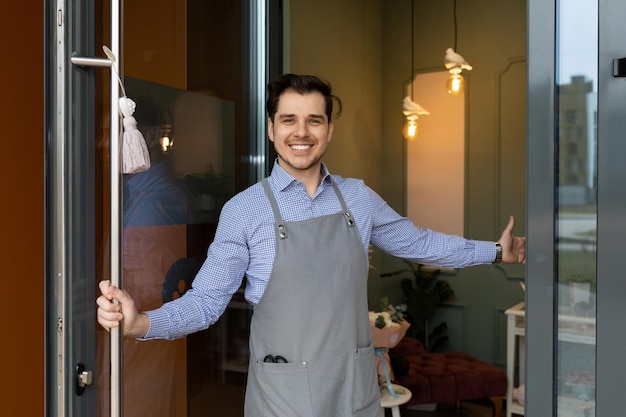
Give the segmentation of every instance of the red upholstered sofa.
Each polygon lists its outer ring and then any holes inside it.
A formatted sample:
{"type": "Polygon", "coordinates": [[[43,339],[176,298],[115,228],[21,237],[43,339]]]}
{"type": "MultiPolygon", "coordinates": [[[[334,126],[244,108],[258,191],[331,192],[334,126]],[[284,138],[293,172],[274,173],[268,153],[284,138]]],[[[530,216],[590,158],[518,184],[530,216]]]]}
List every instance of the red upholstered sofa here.
{"type": "Polygon", "coordinates": [[[502,408],[503,398],[506,394],[507,386],[507,378],[505,373],[495,366],[480,361],[468,354],[462,352],[428,353],[420,342],[414,338],[404,337],[393,350],[394,356],[402,361],[404,365],[402,370],[394,369],[394,382],[409,389],[412,394],[411,400],[404,406],[433,403],[454,402],[459,407],[462,400],[490,399],[494,407],[494,416],[500,416],[502,408]]]}

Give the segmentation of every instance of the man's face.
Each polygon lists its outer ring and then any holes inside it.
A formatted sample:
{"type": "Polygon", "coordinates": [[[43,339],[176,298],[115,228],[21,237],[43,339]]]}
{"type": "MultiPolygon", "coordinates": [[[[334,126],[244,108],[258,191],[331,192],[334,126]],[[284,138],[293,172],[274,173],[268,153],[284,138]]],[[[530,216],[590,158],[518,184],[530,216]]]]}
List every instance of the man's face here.
{"type": "Polygon", "coordinates": [[[297,179],[301,179],[307,175],[320,175],[320,162],[332,137],[333,125],[329,123],[325,111],[325,101],[323,95],[318,92],[307,93],[303,95],[291,90],[286,90],[280,97],[277,111],[274,117],[274,121],[268,119],[268,134],[275,147],[281,167],[297,179]]]}

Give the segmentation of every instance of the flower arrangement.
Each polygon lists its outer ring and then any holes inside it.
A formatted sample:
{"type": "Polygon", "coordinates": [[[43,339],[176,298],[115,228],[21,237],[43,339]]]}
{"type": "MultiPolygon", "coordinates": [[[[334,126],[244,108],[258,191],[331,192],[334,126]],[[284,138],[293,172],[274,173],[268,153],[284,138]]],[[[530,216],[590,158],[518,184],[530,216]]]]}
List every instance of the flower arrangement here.
{"type": "Polygon", "coordinates": [[[369,318],[375,348],[385,348],[389,349],[395,347],[404,336],[410,325],[405,319],[406,305],[402,304],[396,306],[390,305],[386,296],[381,299],[381,311],[376,312],[372,311],[369,312],[369,318]]]}
{"type": "Polygon", "coordinates": [[[390,304],[385,296],[381,301],[380,307],[381,311],[377,312],[369,311],[369,317],[376,357],[376,364],[381,388],[386,386],[391,395],[397,398],[399,396],[395,392],[390,382],[394,380],[394,376],[389,355],[388,350],[396,346],[404,336],[410,325],[404,318],[406,310],[406,305],[400,305],[394,306],[390,304]]]}

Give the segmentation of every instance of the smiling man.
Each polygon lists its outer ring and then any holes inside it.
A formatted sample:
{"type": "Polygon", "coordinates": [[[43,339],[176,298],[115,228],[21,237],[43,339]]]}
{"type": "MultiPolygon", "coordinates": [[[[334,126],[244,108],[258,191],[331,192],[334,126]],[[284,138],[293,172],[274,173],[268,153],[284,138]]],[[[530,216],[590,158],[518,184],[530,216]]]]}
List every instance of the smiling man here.
{"type": "Polygon", "coordinates": [[[269,138],[273,143],[278,156],[278,163],[286,171],[295,178],[305,184],[308,193],[312,198],[321,180],[321,160],[332,137],[333,125],[331,120],[332,114],[327,112],[325,96],[318,92],[287,90],[281,94],[277,109],[267,108],[273,115],[268,120],[268,132],[269,138]]]}
{"type": "Polygon", "coordinates": [[[158,338],[175,339],[206,328],[216,322],[246,277],[245,297],[254,307],[250,332],[250,359],[244,412],[247,417],[379,417],[380,400],[367,304],[368,246],[373,245],[392,255],[424,264],[458,268],[491,263],[522,263],[525,258],[525,238],[513,236],[514,218],[510,219],[498,242],[470,240],[419,228],[396,212],[361,180],[331,175],[321,160],[331,140],[333,131],[333,104],[337,102],[339,114],[342,102],[333,95],[330,84],[315,76],[287,74],[276,78],[267,86],[268,135],[278,154],[270,176],[235,196],[223,207],[215,238],[208,251],[206,260],[194,280],[192,289],[180,298],[151,311],[139,313],[130,295],[104,280],[100,285],[102,294],[98,299],[98,321],[105,328],[118,327],[123,319],[124,335],[145,340],[158,338]]]}

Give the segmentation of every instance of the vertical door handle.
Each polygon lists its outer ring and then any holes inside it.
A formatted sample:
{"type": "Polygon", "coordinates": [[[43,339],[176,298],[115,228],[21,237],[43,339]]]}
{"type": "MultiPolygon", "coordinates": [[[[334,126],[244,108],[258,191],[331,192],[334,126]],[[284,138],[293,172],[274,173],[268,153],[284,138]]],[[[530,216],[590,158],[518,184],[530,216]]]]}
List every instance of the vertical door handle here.
{"type": "MultiPolygon", "coordinates": [[[[120,131],[120,121],[118,116],[119,90],[117,78],[113,73],[114,69],[112,67],[110,81],[110,188],[110,276],[111,284],[121,288],[121,228],[122,224],[121,205],[120,131]]],[[[123,415],[122,392],[123,363],[122,356],[123,336],[120,327],[110,329],[110,417],[119,417],[123,415]]],[[[120,57],[120,0],[111,0],[110,5],[110,30],[111,34],[110,49],[114,57],[120,57]]],[[[111,67],[117,64],[109,59],[74,56],[70,61],[75,65],[90,67],[111,67]]],[[[121,79],[121,69],[117,68],[121,79]]]]}

